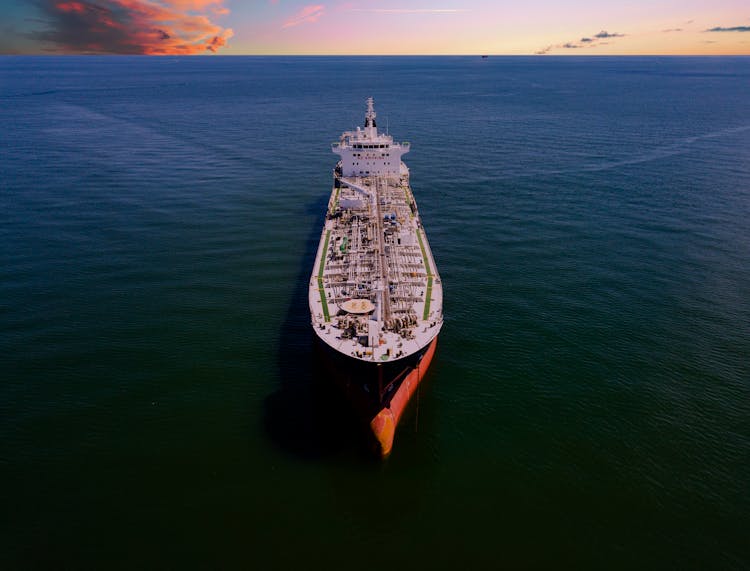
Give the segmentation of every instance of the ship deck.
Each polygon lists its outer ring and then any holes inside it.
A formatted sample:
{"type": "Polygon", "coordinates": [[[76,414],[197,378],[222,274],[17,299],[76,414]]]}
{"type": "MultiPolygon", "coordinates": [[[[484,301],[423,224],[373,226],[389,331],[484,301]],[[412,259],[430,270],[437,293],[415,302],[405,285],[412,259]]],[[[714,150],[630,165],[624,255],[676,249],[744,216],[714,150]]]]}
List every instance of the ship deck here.
{"type": "Polygon", "coordinates": [[[322,341],[341,353],[363,361],[381,362],[397,360],[416,353],[437,336],[443,323],[442,306],[442,285],[409,183],[408,169],[401,163],[400,174],[342,178],[338,169],[334,174],[334,184],[309,286],[309,299],[313,328],[322,341]]]}

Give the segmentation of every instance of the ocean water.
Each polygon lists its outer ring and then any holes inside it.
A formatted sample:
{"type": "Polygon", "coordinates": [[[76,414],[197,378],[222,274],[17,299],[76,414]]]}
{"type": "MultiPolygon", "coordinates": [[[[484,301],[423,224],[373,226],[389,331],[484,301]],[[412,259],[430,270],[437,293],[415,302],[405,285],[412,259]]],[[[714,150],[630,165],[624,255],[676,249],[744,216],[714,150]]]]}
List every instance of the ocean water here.
{"type": "Polygon", "coordinates": [[[744,569],[750,561],[750,58],[360,57],[342,58],[2,57],[0,66],[0,568],[290,568],[298,565],[369,568],[605,568],[744,569]],[[398,431],[393,456],[383,463],[368,457],[347,407],[314,366],[305,295],[336,159],[328,144],[362,122],[365,97],[375,97],[379,126],[413,145],[405,160],[445,289],[445,323],[431,371],[398,431]]]}

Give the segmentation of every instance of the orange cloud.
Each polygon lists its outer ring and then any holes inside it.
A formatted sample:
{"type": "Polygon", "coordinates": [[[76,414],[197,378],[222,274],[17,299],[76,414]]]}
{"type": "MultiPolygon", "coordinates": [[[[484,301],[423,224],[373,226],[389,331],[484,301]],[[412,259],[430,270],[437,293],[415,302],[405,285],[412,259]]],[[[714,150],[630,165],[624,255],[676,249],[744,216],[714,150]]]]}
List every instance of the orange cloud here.
{"type": "Polygon", "coordinates": [[[58,9],[59,9],[65,12],[84,12],[85,8],[82,3],[76,2],[61,2],[56,5],[58,9]]]}
{"type": "Polygon", "coordinates": [[[230,38],[234,35],[232,29],[226,29],[219,35],[212,38],[210,42],[206,45],[206,49],[210,51],[215,53],[218,49],[226,44],[226,40],[230,38]]]}
{"type": "Polygon", "coordinates": [[[323,14],[325,7],[324,5],[307,5],[300,10],[283,24],[282,28],[287,28],[296,26],[305,23],[312,23],[317,21],[323,14]]]}
{"type": "Polygon", "coordinates": [[[51,44],[50,51],[66,53],[100,53],[161,55],[215,52],[233,36],[233,30],[214,24],[204,12],[208,10],[221,14],[229,12],[223,5],[224,0],[162,0],[156,1],[140,0],[48,1],[42,2],[42,8],[47,18],[48,29],[34,33],[36,37],[51,44]]]}
{"type": "Polygon", "coordinates": [[[196,11],[203,10],[208,7],[214,5],[219,5],[223,4],[223,0],[162,0],[162,3],[181,10],[192,10],[196,11]]]}

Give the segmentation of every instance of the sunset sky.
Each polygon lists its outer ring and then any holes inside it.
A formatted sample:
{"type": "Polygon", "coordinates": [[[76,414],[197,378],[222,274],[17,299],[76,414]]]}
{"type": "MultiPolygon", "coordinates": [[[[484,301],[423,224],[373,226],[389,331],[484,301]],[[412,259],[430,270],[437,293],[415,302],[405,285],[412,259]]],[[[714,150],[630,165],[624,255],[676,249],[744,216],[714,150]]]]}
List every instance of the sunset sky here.
{"type": "Polygon", "coordinates": [[[466,54],[634,55],[639,54],[711,55],[730,54],[750,55],[750,0],[638,0],[603,2],[599,0],[532,0],[510,2],[483,0],[320,1],[266,0],[247,2],[227,0],[48,0],[29,1],[5,0],[0,11],[0,53],[59,54],[94,53],[137,54],[466,54]]]}

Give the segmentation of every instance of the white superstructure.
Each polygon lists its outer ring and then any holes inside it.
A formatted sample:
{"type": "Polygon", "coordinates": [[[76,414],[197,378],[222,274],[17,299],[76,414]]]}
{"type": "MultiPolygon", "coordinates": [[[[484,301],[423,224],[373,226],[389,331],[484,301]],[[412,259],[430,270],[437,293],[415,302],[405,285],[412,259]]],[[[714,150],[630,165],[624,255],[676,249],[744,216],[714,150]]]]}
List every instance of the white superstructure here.
{"type": "Polygon", "coordinates": [[[340,142],[332,144],[332,151],[341,156],[341,172],[343,177],[391,176],[401,174],[402,165],[401,160],[402,155],[408,152],[410,145],[406,142],[402,143],[394,142],[390,135],[378,133],[374,108],[372,98],[368,98],[364,130],[359,127],[354,131],[343,132],[340,142]]]}
{"type": "Polygon", "coordinates": [[[409,143],[395,143],[390,135],[378,133],[372,98],[368,98],[364,129],[345,132],[331,150],[342,156],[334,171],[334,184],[309,286],[309,302],[313,327],[319,338],[340,353],[363,361],[384,362],[402,359],[423,349],[437,336],[443,324],[442,303],[442,285],[409,183],[409,170],[400,160],[409,149],[409,143]]]}

